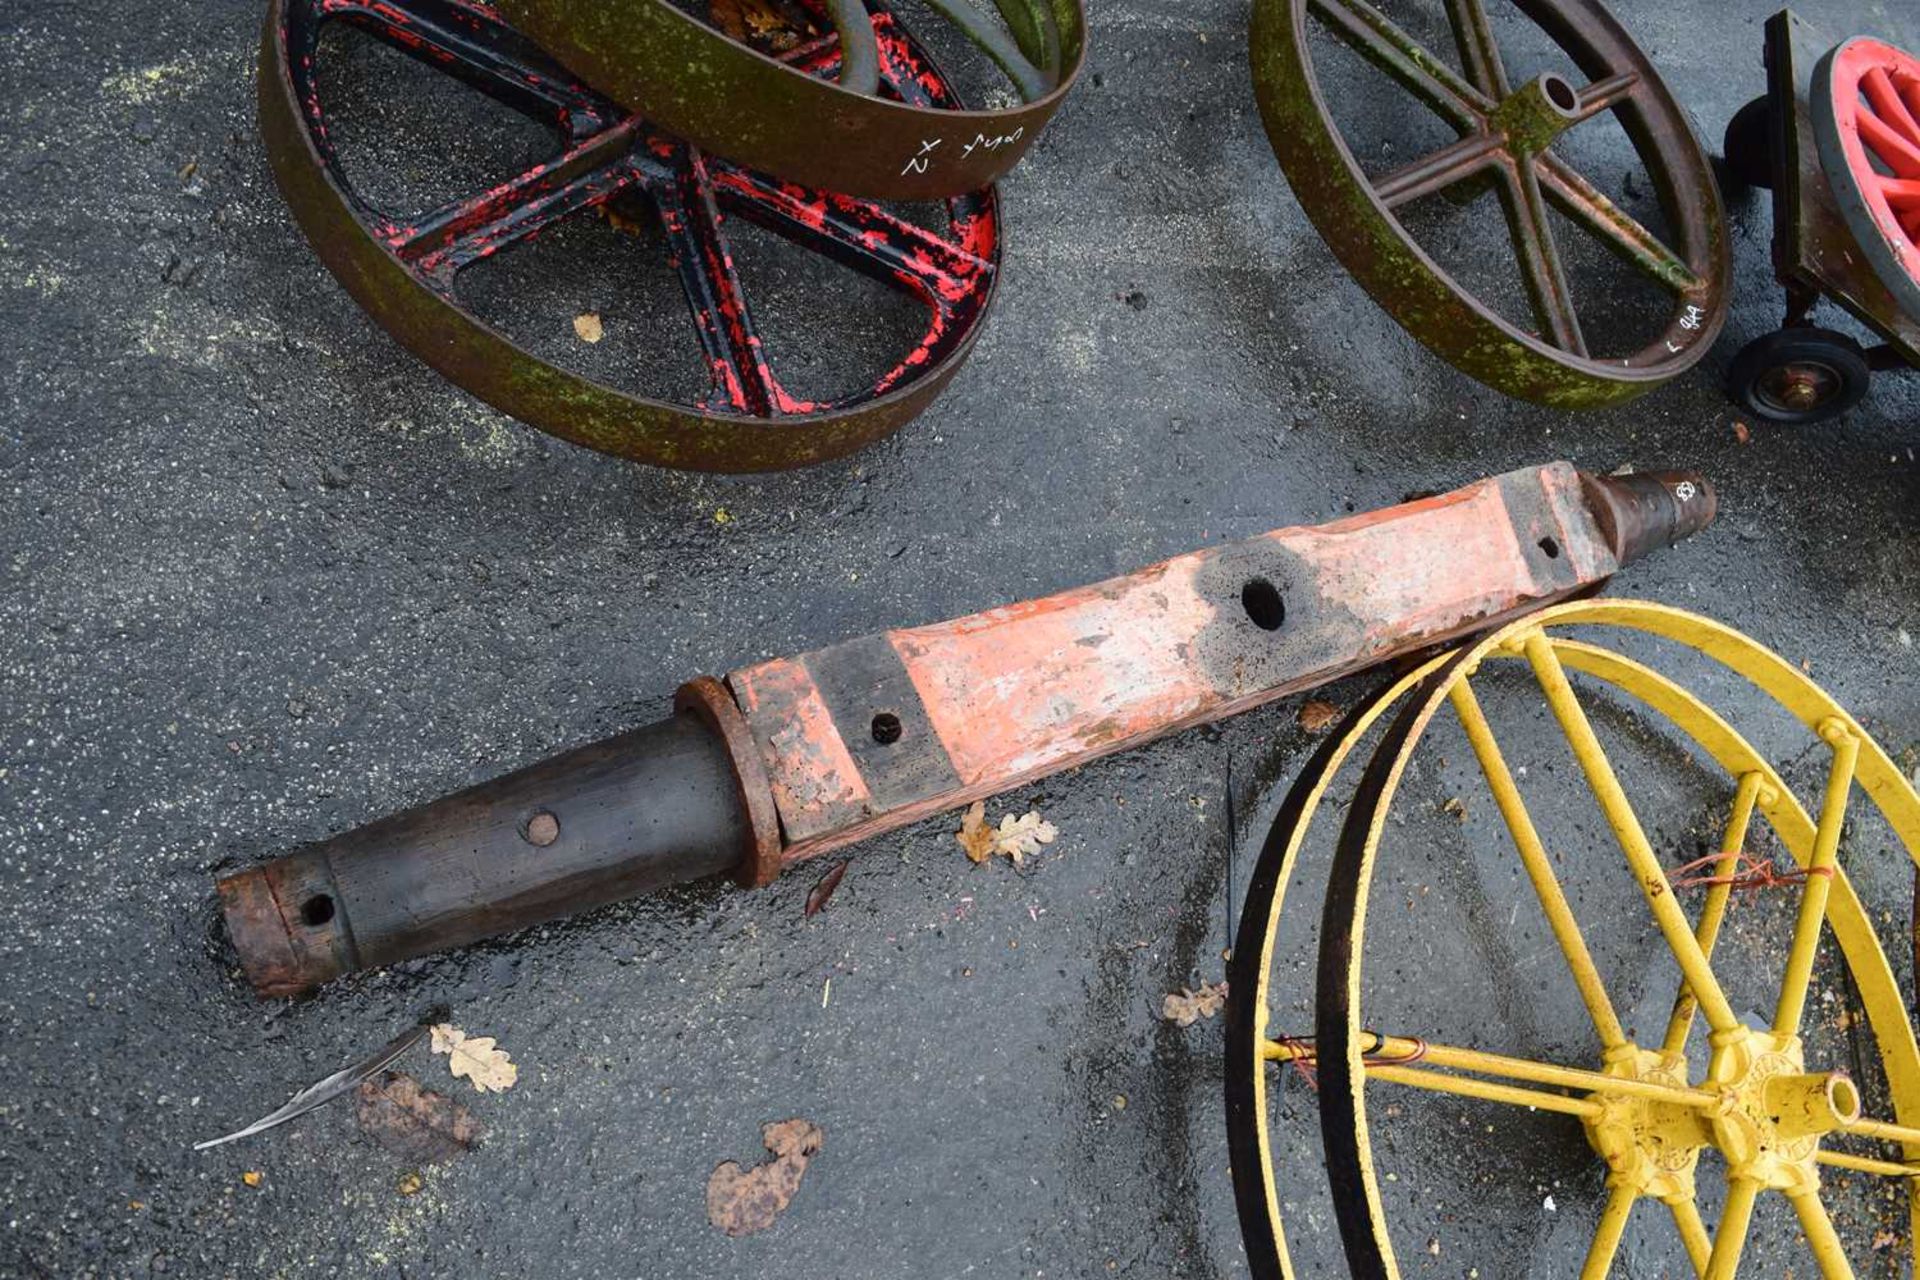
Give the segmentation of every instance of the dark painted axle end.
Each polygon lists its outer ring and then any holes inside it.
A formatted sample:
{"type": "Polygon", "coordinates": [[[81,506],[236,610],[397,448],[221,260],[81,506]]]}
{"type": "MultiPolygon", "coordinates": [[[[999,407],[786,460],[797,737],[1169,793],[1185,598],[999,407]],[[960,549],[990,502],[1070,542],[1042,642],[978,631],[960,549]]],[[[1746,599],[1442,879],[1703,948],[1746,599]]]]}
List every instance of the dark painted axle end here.
{"type": "Polygon", "coordinates": [[[1581,474],[1589,506],[1622,567],[1652,552],[1674,544],[1706,528],[1717,515],[1717,496],[1711,484],[1697,473],[1689,471],[1660,471],[1606,476],[1581,474]]]}

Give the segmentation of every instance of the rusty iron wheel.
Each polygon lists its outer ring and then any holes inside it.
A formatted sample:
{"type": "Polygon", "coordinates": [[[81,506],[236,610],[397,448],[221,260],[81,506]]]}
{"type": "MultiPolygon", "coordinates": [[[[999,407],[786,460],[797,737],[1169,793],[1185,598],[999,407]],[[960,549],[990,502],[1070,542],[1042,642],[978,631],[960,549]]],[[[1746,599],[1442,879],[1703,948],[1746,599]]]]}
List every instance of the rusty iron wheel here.
{"type": "MultiPolygon", "coordinates": [[[[896,430],[928,406],[963,364],[989,305],[998,273],[998,200],[991,187],[945,201],[943,228],[932,232],[871,201],[806,189],[735,166],[656,130],[565,72],[483,4],[462,0],[272,0],[265,21],[258,88],[261,126],[276,181],[314,250],[355,299],[407,348],[452,381],[510,415],[574,443],[639,461],[692,470],[739,472],[785,469],[840,456],[896,430]],[[677,403],[634,395],[557,366],[518,345],[463,305],[454,288],[461,269],[601,206],[654,219],[661,231],[664,252],[685,290],[712,387],[697,403],[677,403]],[[334,154],[325,99],[317,84],[321,29],[341,22],[467,83],[557,133],[558,154],[492,189],[425,211],[383,211],[352,187],[334,154]],[[926,328],[892,367],[851,395],[809,401],[788,392],[757,329],[728,244],[726,222],[737,216],[911,297],[927,309],[926,328]]],[[[932,107],[955,105],[943,76],[890,18],[875,17],[884,34],[878,73],[896,92],[932,107]]],[[[831,40],[792,51],[796,74],[832,75],[840,62],[831,40]]]]}
{"type": "Polygon", "coordinates": [[[1728,247],[1720,198],[1709,161],[1681,110],[1643,52],[1598,0],[1516,0],[1516,8],[1570,57],[1587,81],[1581,86],[1551,72],[1513,86],[1481,0],[1445,0],[1463,74],[1366,0],[1255,0],[1250,39],[1256,94],[1269,139],[1298,200],[1341,262],[1384,309],[1436,354],[1503,393],[1557,408],[1592,408],[1626,401],[1680,374],[1705,354],[1724,321],[1730,284],[1728,247]],[[1458,140],[1378,177],[1367,176],[1332,117],[1309,48],[1309,18],[1375,66],[1458,133],[1458,140]],[[1398,213],[1412,201],[1491,183],[1506,213],[1507,234],[1538,330],[1509,322],[1448,273],[1414,240],[1398,213]],[[1549,219],[1553,209],[1642,272],[1672,297],[1665,329],[1635,352],[1604,357],[1591,353],[1549,219]],[[1608,111],[1620,122],[1658,194],[1674,243],[1669,245],[1619,207],[1550,148],[1560,134],[1608,111]]]}
{"type": "Polygon", "coordinates": [[[1727,389],[1735,402],[1760,419],[1779,425],[1800,426],[1826,421],[1841,415],[1858,405],[1868,393],[1872,370],[1867,356],[1858,342],[1843,333],[1812,327],[1793,327],[1767,333],[1749,343],[1736,356],[1727,373],[1727,389]]]}
{"type": "MultiPolygon", "coordinates": [[[[500,12],[583,79],[650,120],[714,153],[793,181],[863,196],[898,199],[940,199],[996,182],[1028,150],[1068,93],[1082,66],[1087,27],[1083,0],[995,0],[999,22],[964,0],[930,0],[930,5],[994,63],[1022,101],[1002,110],[967,110],[952,100],[929,102],[889,82],[876,86],[854,74],[832,78],[805,74],[787,58],[736,39],[667,0],[500,0],[500,12]]],[[[882,0],[810,0],[805,6],[826,40],[845,43],[852,63],[888,59],[905,36],[882,0]]]]}

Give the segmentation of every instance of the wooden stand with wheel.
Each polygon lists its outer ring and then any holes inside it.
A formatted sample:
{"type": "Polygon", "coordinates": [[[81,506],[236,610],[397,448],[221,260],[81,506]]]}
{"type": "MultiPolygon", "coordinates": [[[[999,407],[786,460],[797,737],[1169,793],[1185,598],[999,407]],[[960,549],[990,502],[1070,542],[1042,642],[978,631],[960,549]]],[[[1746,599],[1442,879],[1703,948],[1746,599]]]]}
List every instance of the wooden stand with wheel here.
{"type": "Polygon", "coordinates": [[[1744,106],[1728,124],[1722,148],[1730,177],[1774,194],[1774,270],[1788,297],[1782,328],[1756,339],[1739,352],[1727,373],[1727,391],[1734,402],[1763,421],[1785,425],[1809,424],[1838,417],[1862,401],[1875,371],[1920,366],[1920,58],[1869,37],[1855,37],[1836,46],[1789,10],[1770,18],[1766,30],[1767,93],[1744,106]],[[1809,321],[1820,299],[1832,299],[1884,341],[1872,347],[1809,321]]]}

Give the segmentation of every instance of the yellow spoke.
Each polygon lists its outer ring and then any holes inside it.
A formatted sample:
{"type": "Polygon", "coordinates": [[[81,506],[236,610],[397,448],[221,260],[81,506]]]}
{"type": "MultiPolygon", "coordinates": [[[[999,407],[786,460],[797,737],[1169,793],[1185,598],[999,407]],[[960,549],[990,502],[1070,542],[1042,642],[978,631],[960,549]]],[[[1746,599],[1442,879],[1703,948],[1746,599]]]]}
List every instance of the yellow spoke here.
{"type": "MultiPolygon", "coordinates": [[[[1718,1096],[1709,1090],[1613,1076],[1600,1072],[1483,1052],[1478,1050],[1400,1037],[1382,1036],[1364,1033],[1362,1053],[1376,1060],[1367,1067],[1372,1074],[1387,1066],[1420,1064],[1547,1085],[1642,1098],[1664,1104],[1706,1110],[1719,1104],[1718,1096]]],[[[1262,1055],[1269,1061],[1314,1061],[1317,1056],[1312,1044],[1299,1041],[1268,1041],[1262,1055]]]]}
{"type": "Polygon", "coordinates": [[[1920,1175],[1920,1166],[1858,1156],[1822,1149],[1815,1154],[1817,1163],[1847,1170],[1884,1176],[1908,1178],[1920,1175]]]}
{"type": "Polygon", "coordinates": [[[1749,1233],[1752,1216],[1760,1185],[1751,1179],[1737,1179],[1730,1182],[1726,1201],[1705,1273],[1705,1280],[1733,1280],[1749,1233]]]}
{"type": "Polygon", "coordinates": [[[1526,1108],[1556,1112],[1585,1119],[1598,1116],[1602,1110],[1601,1104],[1590,1100],[1537,1090],[1491,1083],[1473,1078],[1403,1066],[1377,1065],[1366,1068],[1367,1077],[1407,1086],[1526,1108]]]}
{"type": "Polygon", "coordinates": [[[1568,679],[1545,633],[1536,629],[1525,637],[1525,654],[1638,882],[1661,931],[1678,962],[1685,979],[1713,1031],[1728,1036],[1740,1035],[1744,1030],[1730,1006],[1605,753],[1576,698],[1568,679]]]}
{"type": "Polygon", "coordinates": [[[1615,1186],[1610,1193],[1580,1274],[1580,1280],[1606,1280],[1634,1206],[1636,1195],[1629,1187],[1615,1186]]]}
{"type": "Polygon", "coordinates": [[[1811,858],[1807,866],[1798,916],[1773,1023],[1774,1033],[1785,1036],[1798,1036],[1837,861],[1837,851],[1860,749],[1860,739],[1837,719],[1829,719],[1820,726],[1820,735],[1834,750],[1811,858]]]}
{"type": "Polygon", "coordinates": [[[1449,694],[1526,871],[1601,1040],[1603,1052],[1625,1047],[1627,1038],[1542,843],[1478,701],[1467,680],[1461,679],[1449,694]]]}
{"type": "MultiPolygon", "coordinates": [[[[1745,846],[1752,815],[1762,787],[1762,776],[1757,770],[1741,775],[1732,809],[1712,874],[1720,883],[1713,884],[1704,902],[1695,932],[1702,954],[1711,960],[1732,890],[1732,880],[1738,859],[1745,846]]],[[[1671,1057],[1683,1054],[1698,1005],[1690,987],[1683,981],[1672,1011],[1663,1043],[1663,1053],[1671,1057]]]]}
{"type": "Polygon", "coordinates": [[[1853,1272],[1831,1220],[1817,1194],[1812,1192],[1789,1196],[1824,1280],[1853,1280],[1853,1272]]]}
{"type": "Polygon", "coordinates": [[[1711,1255],[1712,1242],[1695,1202],[1690,1198],[1671,1200],[1667,1202],[1696,1276],[1704,1275],[1711,1255]]]}
{"type": "Polygon", "coordinates": [[[1920,1144],[1920,1129],[1887,1122],[1862,1118],[1841,1126],[1838,1132],[1912,1146],[1920,1144]]]}

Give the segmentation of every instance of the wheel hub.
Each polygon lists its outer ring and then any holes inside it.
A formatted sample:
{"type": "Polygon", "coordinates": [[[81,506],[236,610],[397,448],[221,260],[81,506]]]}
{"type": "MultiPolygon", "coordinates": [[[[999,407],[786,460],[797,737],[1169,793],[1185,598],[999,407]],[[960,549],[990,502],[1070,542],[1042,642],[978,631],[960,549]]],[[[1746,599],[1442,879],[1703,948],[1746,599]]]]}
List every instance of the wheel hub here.
{"type": "MultiPolygon", "coordinates": [[[[1715,1099],[1698,1107],[1652,1098],[1618,1094],[1595,1096],[1601,1111],[1582,1121],[1592,1148],[1609,1164],[1611,1183],[1660,1200],[1692,1199],[1699,1154],[1711,1146],[1726,1160],[1728,1178],[1797,1195],[1818,1189],[1816,1158],[1821,1136],[1860,1118],[1860,1091],[1843,1072],[1807,1073],[1799,1039],[1753,1030],[1715,1047],[1702,1087],[1715,1099]]],[[[1689,1086],[1685,1059],[1629,1044],[1602,1067],[1608,1076],[1684,1089],[1689,1086]]]]}

